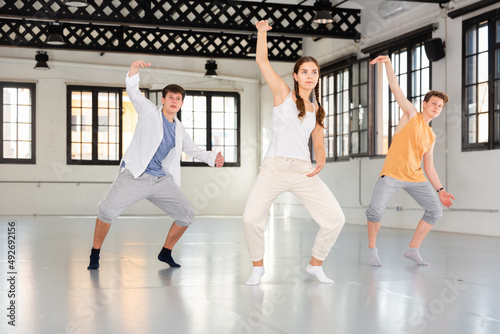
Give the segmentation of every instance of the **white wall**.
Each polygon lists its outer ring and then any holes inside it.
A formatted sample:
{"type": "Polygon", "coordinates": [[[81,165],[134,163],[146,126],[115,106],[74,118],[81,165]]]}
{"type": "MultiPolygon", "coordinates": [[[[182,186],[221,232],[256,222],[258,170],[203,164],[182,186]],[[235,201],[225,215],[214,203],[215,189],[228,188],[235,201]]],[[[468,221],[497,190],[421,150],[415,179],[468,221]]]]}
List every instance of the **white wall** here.
{"type": "MultiPolygon", "coordinates": [[[[440,26],[432,35],[446,40],[446,57],[432,65],[433,89],[445,91],[450,96],[450,101],[441,116],[433,122],[433,129],[437,136],[434,158],[437,171],[444,186],[456,199],[451,209],[444,209],[443,217],[436,225],[434,230],[500,236],[500,178],[499,174],[500,160],[500,150],[469,152],[461,152],[461,115],[462,21],[498,7],[494,5],[461,18],[451,19],[436,4],[425,4],[411,3],[410,10],[393,18],[384,20],[378,17],[377,11],[378,1],[361,1],[364,5],[362,11],[362,39],[359,46],[351,41],[325,39],[315,42],[310,39],[304,41],[304,54],[318,58],[322,66],[357,51],[360,58],[369,55],[362,55],[358,50],[435,22],[440,26]]],[[[344,211],[347,223],[365,225],[366,221],[365,211],[370,201],[374,185],[384,162],[383,158],[355,158],[348,161],[329,162],[321,173],[321,177],[330,188],[338,200],[344,211]]],[[[414,229],[423,213],[422,209],[402,190],[390,199],[382,221],[383,226],[414,229]]],[[[311,217],[298,200],[291,194],[284,194],[278,198],[273,207],[273,214],[300,217],[311,217]]],[[[262,112],[266,114],[271,107],[270,101],[263,99],[267,96],[268,86],[262,86],[262,112]]],[[[473,1],[462,0],[451,4],[457,8],[472,3],[473,1]]],[[[289,73],[293,66],[289,64],[289,73]]]]}
{"type": "MultiPolygon", "coordinates": [[[[0,47],[0,81],[21,81],[36,82],[36,165],[0,164],[0,215],[62,214],[67,215],[96,215],[96,204],[103,198],[118,170],[118,166],[79,166],[66,164],[66,85],[74,84],[124,87],[124,79],[131,62],[136,59],[143,59],[153,63],[151,68],[141,70],[141,86],[159,89],[170,83],[177,83],[188,89],[213,89],[237,91],[241,94],[241,135],[242,151],[241,168],[182,167],[182,190],[193,203],[197,214],[208,214],[241,215],[247,194],[257,173],[258,161],[257,133],[258,127],[258,102],[259,91],[257,67],[253,61],[218,60],[218,72],[223,79],[203,79],[205,59],[184,57],[165,57],[144,55],[107,53],[100,57],[99,52],[48,51],[50,71],[38,71],[33,69],[36,49],[0,47]]],[[[129,209],[124,214],[161,214],[162,212],[147,201],[142,201],[129,209]]]]}

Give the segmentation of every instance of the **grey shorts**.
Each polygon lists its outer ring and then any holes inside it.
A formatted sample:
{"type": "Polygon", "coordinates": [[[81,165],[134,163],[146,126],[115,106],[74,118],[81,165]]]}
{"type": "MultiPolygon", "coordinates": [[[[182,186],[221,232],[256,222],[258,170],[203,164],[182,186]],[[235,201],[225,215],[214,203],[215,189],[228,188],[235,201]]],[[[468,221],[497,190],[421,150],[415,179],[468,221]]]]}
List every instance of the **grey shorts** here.
{"type": "Polygon", "coordinates": [[[394,192],[400,189],[404,189],[425,211],[422,220],[430,224],[435,224],[442,215],[442,210],[440,202],[435,191],[429,182],[407,182],[398,180],[388,176],[384,176],[379,178],[375,186],[369,207],[366,211],[366,215],[369,222],[380,222],[381,218],[386,207],[387,202],[394,192]]]}
{"type": "Polygon", "coordinates": [[[157,177],[147,174],[143,174],[135,179],[128,169],[123,168],[118,174],[115,180],[102,201],[98,205],[97,217],[102,221],[106,223],[110,223],[120,215],[125,210],[142,199],[147,199],[161,209],[168,215],[174,219],[177,225],[182,226],[189,226],[194,220],[194,209],[179,187],[173,180],[171,176],[157,177]]]}

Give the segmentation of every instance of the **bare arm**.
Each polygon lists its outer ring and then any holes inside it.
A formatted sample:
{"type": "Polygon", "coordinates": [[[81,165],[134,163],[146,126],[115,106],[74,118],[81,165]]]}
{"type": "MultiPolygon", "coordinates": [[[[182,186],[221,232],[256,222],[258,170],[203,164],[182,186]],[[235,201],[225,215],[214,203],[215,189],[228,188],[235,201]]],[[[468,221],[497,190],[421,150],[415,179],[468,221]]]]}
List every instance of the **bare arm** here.
{"type": "MultiPolygon", "coordinates": [[[[425,153],[423,157],[424,161],[424,168],[427,176],[430,182],[436,190],[443,188],[438,176],[437,172],[434,166],[433,159],[433,155],[434,143],[429,150],[429,151],[425,153]]],[[[456,199],[444,189],[438,192],[439,196],[442,203],[445,207],[449,207],[453,205],[451,199],[456,199]]]]}
{"type": "Polygon", "coordinates": [[[311,134],[316,162],[316,166],[314,171],[305,176],[311,177],[316,175],[324,168],[326,161],[326,154],[324,146],[323,128],[317,123],[314,129],[311,134]]]}
{"type": "MultiPolygon", "coordinates": [[[[390,88],[399,106],[403,112],[403,115],[400,120],[401,127],[403,126],[418,112],[414,105],[407,99],[400,87],[395,73],[392,66],[390,58],[387,56],[379,56],[371,61],[370,64],[383,63],[385,64],[386,73],[389,83],[390,88]]],[[[398,130],[396,128],[396,133],[398,130]]]]}
{"type": "Polygon", "coordinates": [[[274,106],[277,106],[284,102],[290,90],[284,81],[272,68],[268,58],[267,35],[267,31],[272,29],[267,20],[263,20],[256,23],[256,27],[258,31],[257,44],[256,61],[263,76],[266,82],[269,86],[274,96],[274,106]]]}

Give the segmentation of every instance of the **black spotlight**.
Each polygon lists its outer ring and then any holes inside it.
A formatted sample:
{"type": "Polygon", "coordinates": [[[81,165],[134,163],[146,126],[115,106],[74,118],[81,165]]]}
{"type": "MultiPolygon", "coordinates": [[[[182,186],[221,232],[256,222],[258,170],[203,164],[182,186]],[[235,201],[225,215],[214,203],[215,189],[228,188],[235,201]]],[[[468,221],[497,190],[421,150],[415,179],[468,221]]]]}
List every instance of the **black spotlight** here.
{"type": "Polygon", "coordinates": [[[216,73],[217,67],[217,65],[215,60],[207,60],[207,62],[205,66],[206,72],[204,76],[204,77],[209,78],[217,78],[218,76],[217,71],[216,73]]]}
{"type": "Polygon", "coordinates": [[[41,51],[37,51],[37,53],[35,57],[36,62],[37,62],[34,68],[34,69],[39,70],[49,70],[50,68],[47,63],[47,62],[49,59],[49,58],[48,54],[44,51],[40,50],[41,51]]]}
{"type": "Polygon", "coordinates": [[[48,28],[48,30],[49,34],[45,44],[54,45],[62,45],[66,44],[63,37],[63,29],[62,25],[58,22],[53,22],[48,28]]]}
{"type": "Polygon", "coordinates": [[[313,7],[316,12],[316,13],[314,17],[313,22],[319,24],[323,24],[332,23],[333,19],[331,15],[332,6],[329,0],[316,0],[316,1],[313,7]]]}

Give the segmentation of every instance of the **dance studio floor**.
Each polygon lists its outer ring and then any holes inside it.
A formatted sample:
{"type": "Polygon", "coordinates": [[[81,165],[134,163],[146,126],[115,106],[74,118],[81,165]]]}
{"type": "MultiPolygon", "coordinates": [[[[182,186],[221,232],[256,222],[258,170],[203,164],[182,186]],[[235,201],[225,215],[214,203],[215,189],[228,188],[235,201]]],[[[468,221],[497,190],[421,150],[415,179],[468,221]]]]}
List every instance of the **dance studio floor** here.
{"type": "Polygon", "coordinates": [[[17,217],[15,221],[15,274],[11,275],[7,256],[8,220],[1,217],[0,268],[1,333],[46,334],[74,333],[97,334],[201,333],[206,334],[294,333],[305,334],[329,333],[350,334],[404,334],[411,333],[500,334],[500,238],[432,232],[422,245],[422,257],[432,263],[430,267],[418,267],[401,255],[412,235],[412,231],[382,228],[379,237],[379,254],[385,266],[379,268],[368,266],[366,257],[367,240],[365,226],[346,225],[324,264],[324,272],[336,282],[331,285],[318,283],[305,272],[317,226],[311,220],[271,218],[266,235],[267,249],[264,275],[259,286],[249,287],[244,284],[251,271],[251,263],[247,254],[240,218],[198,217],[174,249],[174,259],[183,266],[171,269],[156,259],[172,220],[158,217],[125,217],[114,223],[101,252],[101,268],[95,272],[87,270],[95,217],[17,217]],[[14,302],[15,327],[8,324],[12,312],[7,309],[14,302]],[[13,276],[16,285],[11,286],[13,276]]]}

